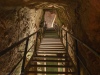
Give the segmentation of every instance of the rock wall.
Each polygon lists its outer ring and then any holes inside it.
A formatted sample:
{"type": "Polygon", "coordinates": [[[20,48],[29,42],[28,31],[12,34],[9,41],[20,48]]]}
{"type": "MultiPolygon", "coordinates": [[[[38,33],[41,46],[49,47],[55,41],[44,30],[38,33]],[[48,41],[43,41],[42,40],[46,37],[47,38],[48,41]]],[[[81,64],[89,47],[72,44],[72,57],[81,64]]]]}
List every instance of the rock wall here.
{"type": "MultiPolygon", "coordinates": [[[[100,53],[100,26],[100,9],[99,11],[100,7],[100,2],[96,0],[79,0],[74,3],[67,5],[64,10],[62,9],[58,10],[58,17],[60,18],[60,22],[63,24],[58,23],[62,26],[64,25],[64,28],[68,30],[69,32],[73,34],[79,39],[95,50],[99,55],[100,53]]],[[[100,59],[96,56],[88,49],[78,42],[78,44],[79,56],[80,54],[83,61],[88,68],[90,72],[94,75],[98,75],[100,74],[99,70],[100,72],[100,59]]],[[[74,38],[73,40],[69,34],[68,36],[68,40],[71,45],[74,46],[73,48],[75,48],[74,40],[74,38]]],[[[81,75],[87,75],[86,71],[82,65],[83,64],[80,64],[81,70],[81,75]]],[[[69,49],[69,53],[73,61],[76,62],[74,59],[77,59],[72,57],[74,57],[74,53],[71,49],[70,47],[69,49]]],[[[64,35],[64,32],[63,33],[64,35]]]]}
{"type": "MultiPolygon", "coordinates": [[[[100,32],[100,28],[99,30],[100,26],[99,20],[100,14],[99,15],[100,11],[100,9],[99,11],[100,5],[97,3],[100,3],[100,2],[99,2],[96,0],[83,0],[79,2],[77,7],[75,11],[76,17],[76,23],[77,24],[73,25],[73,31],[76,36],[85,43],[92,48],[99,54],[100,52],[100,46],[99,48],[100,44],[100,34],[99,36],[100,32]]],[[[98,75],[100,74],[99,70],[100,72],[100,59],[96,56],[88,49],[79,43],[78,42],[79,51],[83,58],[83,60],[85,64],[89,69],[92,74],[94,75],[98,75]]]]}
{"type": "MultiPolygon", "coordinates": [[[[10,46],[14,43],[24,38],[25,37],[26,37],[34,32],[39,29],[39,25],[42,17],[43,12],[42,9],[30,9],[26,7],[17,7],[16,9],[12,9],[6,8],[6,9],[4,8],[0,9],[0,43],[1,43],[0,47],[0,51],[1,51],[10,46]]],[[[0,58],[0,75],[6,75],[11,69],[18,61],[23,55],[23,54],[22,50],[23,52],[25,47],[25,41],[24,43],[17,47],[12,50],[1,57],[0,58]]],[[[28,50],[33,44],[35,39],[35,35],[34,37],[31,37],[29,43],[28,50]]],[[[17,72],[15,71],[14,75],[20,73],[20,72],[18,72],[19,70],[20,71],[21,65],[18,69],[17,72]]],[[[33,53],[29,53],[28,56],[29,59],[30,57],[32,54],[33,53]]],[[[33,51],[32,49],[31,51],[33,51]]]]}
{"type": "MultiPolygon", "coordinates": [[[[80,1],[78,2],[74,5],[74,4],[72,5],[68,8],[65,9],[70,9],[65,12],[67,16],[69,14],[69,20],[70,20],[68,25],[67,27],[69,31],[73,34],[79,39],[85,43],[92,48],[99,54],[100,54],[100,47],[99,49],[100,43],[100,28],[99,30],[100,26],[99,19],[100,13],[99,15],[100,11],[99,9],[100,7],[99,2],[96,0],[80,0],[82,1],[78,0],[80,1]],[[66,13],[67,11],[68,13],[66,13]]],[[[96,56],[88,49],[78,42],[78,45],[79,55],[81,55],[82,60],[85,64],[93,75],[98,75],[100,74],[99,70],[100,72],[100,59],[96,56]]],[[[80,63],[81,69],[81,74],[86,75],[86,72],[85,74],[86,70],[82,68],[84,68],[80,63]],[[82,72],[82,70],[85,71],[85,72],[82,72]]]]}

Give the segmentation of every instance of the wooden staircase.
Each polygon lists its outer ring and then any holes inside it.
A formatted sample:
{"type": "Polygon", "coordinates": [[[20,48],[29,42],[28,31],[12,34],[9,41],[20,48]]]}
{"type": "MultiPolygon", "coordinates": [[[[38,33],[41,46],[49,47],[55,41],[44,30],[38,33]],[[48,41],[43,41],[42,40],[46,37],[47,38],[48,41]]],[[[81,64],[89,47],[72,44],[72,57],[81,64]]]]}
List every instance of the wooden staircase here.
{"type": "Polygon", "coordinates": [[[52,29],[47,29],[40,45],[39,48],[32,57],[25,69],[25,75],[77,75],[76,70],[69,56],[62,43],[59,37],[55,31],[55,30],[51,28],[52,29]]]}

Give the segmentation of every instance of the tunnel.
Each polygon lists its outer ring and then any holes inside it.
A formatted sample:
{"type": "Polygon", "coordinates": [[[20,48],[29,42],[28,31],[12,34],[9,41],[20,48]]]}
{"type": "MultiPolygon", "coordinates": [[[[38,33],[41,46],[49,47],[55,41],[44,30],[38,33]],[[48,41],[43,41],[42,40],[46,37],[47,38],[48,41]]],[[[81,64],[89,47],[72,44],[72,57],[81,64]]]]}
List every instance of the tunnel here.
{"type": "MultiPolygon", "coordinates": [[[[42,40],[42,39],[38,40],[37,35],[33,35],[40,29],[41,29],[41,31],[39,34],[39,38],[44,38],[43,37],[41,33],[43,32],[45,33],[46,31],[42,29],[43,27],[48,29],[51,28],[59,29],[56,31],[59,35],[63,44],[66,48],[65,48],[69,55],[75,67],[77,68],[78,72],[76,75],[100,75],[100,1],[96,0],[0,0],[0,75],[24,75],[26,74],[21,74],[22,65],[26,47],[26,43],[29,46],[27,47],[29,51],[26,55],[25,65],[30,61],[31,57],[34,53],[33,53],[35,49],[39,46],[42,40]],[[27,43],[27,41],[23,41],[24,40],[28,38],[26,37],[31,37],[27,39],[30,41],[27,43]],[[67,33],[67,39],[64,39],[64,36],[65,38],[67,33]],[[32,45],[36,45],[37,43],[37,47],[32,45]],[[23,42],[21,43],[22,40],[23,42]],[[16,48],[15,46],[16,44],[16,48]]],[[[73,74],[47,74],[48,75],[75,75],[73,74]]],[[[31,74],[34,75],[39,75],[37,74],[31,74]]],[[[43,74],[43,75],[47,75],[45,74],[43,74]]]]}

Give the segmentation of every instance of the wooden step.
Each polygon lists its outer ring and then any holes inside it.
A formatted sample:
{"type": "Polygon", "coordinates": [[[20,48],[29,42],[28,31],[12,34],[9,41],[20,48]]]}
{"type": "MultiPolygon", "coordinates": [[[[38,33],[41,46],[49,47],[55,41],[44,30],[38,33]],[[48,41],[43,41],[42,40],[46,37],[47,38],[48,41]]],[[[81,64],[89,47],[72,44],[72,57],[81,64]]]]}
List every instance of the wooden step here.
{"type": "Polygon", "coordinates": [[[60,41],[60,39],[48,38],[43,38],[42,41],[60,41]]]}
{"type": "Polygon", "coordinates": [[[34,62],[69,62],[69,60],[44,60],[36,59],[31,60],[34,62]]]}
{"type": "Polygon", "coordinates": [[[37,52],[37,54],[67,54],[65,53],[56,53],[44,52],[37,52]]]}
{"type": "Polygon", "coordinates": [[[67,52],[64,50],[37,50],[37,52],[40,51],[44,51],[47,52],[45,51],[51,52],[49,51],[56,52],[67,52]]]}
{"type": "Polygon", "coordinates": [[[51,45],[39,45],[42,46],[48,46],[52,47],[50,46],[55,47],[59,47],[57,46],[62,47],[63,47],[62,43],[61,45],[57,44],[59,45],[54,44],[56,45],[49,44],[51,45]]]}
{"type": "Polygon", "coordinates": [[[63,56],[34,56],[34,58],[63,58],[63,59],[67,57],[63,56]]]}
{"type": "Polygon", "coordinates": [[[48,41],[59,42],[60,42],[62,41],[58,38],[49,38],[43,37],[45,38],[41,40],[45,42],[46,41],[48,41]]]}
{"type": "Polygon", "coordinates": [[[47,49],[43,48],[45,49],[41,48],[43,49],[39,49],[40,52],[40,50],[43,51],[65,51],[65,49],[47,49]]]}
{"type": "Polygon", "coordinates": [[[52,40],[56,41],[60,41],[60,39],[58,38],[44,38],[41,40],[45,41],[52,40]]]}
{"type": "Polygon", "coordinates": [[[31,63],[30,67],[48,67],[53,68],[57,67],[62,68],[73,68],[73,66],[70,66],[66,65],[68,66],[62,65],[32,65],[31,63]]]}
{"type": "Polygon", "coordinates": [[[38,47],[41,49],[41,48],[44,49],[42,48],[49,49],[64,49],[64,47],[38,47]]]}
{"type": "Polygon", "coordinates": [[[57,48],[49,47],[46,48],[42,47],[38,48],[41,49],[65,49],[63,48],[57,48]]]}
{"type": "Polygon", "coordinates": [[[60,56],[61,57],[67,57],[68,55],[69,54],[64,55],[66,54],[60,54],[56,55],[50,54],[52,55],[34,55],[37,56],[47,56],[56,57],[60,56]]]}
{"type": "Polygon", "coordinates": [[[49,52],[60,53],[65,53],[65,51],[56,51],[58,50],[54,51],[45,50],[47,51],[36,50],[38,51],[36,52],[49,52]]]}
{"type": "Polygon", "coordinates": [[[51,42],[44,42],[39,45],[41,45],[46,44],[53,45],[57,44],[55,45],[59,44],[62,45],[62,43],[57,43],[53,42],[55,43],[51,42]]]}
{"type": "Polygon", "coordinates": [[[58,43],[52,42],[53,43],[49,42],[43,42],[39,45],[47,45],[45,44],[53,45],[57,45],[55,46],[59,45],[62,45],[63,46],[61,42],[58,43]]]}
{"type": "Polygon", "coordinates": [[[65,53],[65,51],[51,51],[45,50],[47,51],[41,51],[37,50],[36,52],[50,52],[54,53],[52,52],[57,53],[65,53]]]}
{"type": "Polygon", "coordinates": [[[27,74],[31,74],[29,73],[35,74],[33,73],[37,74],[35,73],[40,74],[77,74],[74,72],[49,72],[45,71],[47,72],[43,71],[27,71],[27,74]]]}

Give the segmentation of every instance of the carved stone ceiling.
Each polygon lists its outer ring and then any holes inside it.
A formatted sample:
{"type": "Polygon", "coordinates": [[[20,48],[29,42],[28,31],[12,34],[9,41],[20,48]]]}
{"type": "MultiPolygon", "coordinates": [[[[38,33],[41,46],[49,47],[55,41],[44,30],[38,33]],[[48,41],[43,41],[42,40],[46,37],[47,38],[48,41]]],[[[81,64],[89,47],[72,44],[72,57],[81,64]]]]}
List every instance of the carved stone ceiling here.
{"type": "Polygon", "coordinates": [[[71,0],[66,1],[68,0],[0,0],[0,5],[27,5],[31,4],[35,2],[45,2],[58,3],[65,3],[70,1],[71,0]]]}

